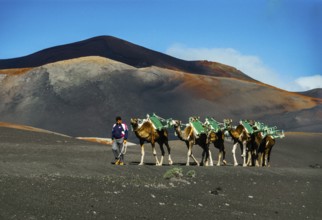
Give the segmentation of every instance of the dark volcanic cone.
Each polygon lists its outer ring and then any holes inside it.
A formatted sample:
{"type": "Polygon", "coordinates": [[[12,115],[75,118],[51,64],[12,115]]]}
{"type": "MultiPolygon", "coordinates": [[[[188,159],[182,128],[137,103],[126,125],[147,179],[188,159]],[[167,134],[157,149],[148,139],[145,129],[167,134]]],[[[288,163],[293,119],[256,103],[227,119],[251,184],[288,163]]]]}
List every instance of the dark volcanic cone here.
{"type": "Polygon", "coordinates": [[[111,36],[100,36],[78,42],[45,49],[27,56],[17,58],[0,60],[0,69],[35,67],[50,63],[69,59],[90,56],[100,56],[121,62],[138,68],[154,66],[198,74],[227,77],[231,77],[249,80],[253,80],[251,78],[235,68],[220,63],[204,61],[186,61],[169,56],[131,43],[111,36]]]}

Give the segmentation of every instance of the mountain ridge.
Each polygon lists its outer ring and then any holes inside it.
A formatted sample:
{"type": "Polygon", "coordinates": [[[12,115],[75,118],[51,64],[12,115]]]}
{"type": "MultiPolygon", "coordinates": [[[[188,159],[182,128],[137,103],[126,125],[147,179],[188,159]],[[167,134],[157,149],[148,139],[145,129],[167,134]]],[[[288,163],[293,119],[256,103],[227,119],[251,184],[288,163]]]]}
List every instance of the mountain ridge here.
{"type": "Polygon", "coordinates": [[[238,78],[248,80],[255,80],[233,67],[215,62],[205,61],[187,61],[176,58],[132,43],[112,36],[98,36],[92,38],[72,43],[57,46],[45,49],[22,57],[0,60],[0,69],[24,68],[41,66],[46,64],[64,60],[88,56],[100,56],[114,60],[139,68],[153,66],[192,73],[198,74],[238,78]]]}
{"type": "Polygon", "coordinates": [[[322,99],[322,88],[314,88],[316,89],[312,89],[307,91],[302,92],[298,92],[298,93],[303,94],[303,95],[312,97],[322,99]]]}
{"type": "Polygon", "coordinates": [[[200,116],[202,121],[205,116],[212,116],[221,122],[224,118],[232,118],[236,124],[241,119],[252,119],[261,121],[271,126],[276,126],[287,131],[310,131],[315,132],[322,131],[322,100],[301,95],[274,88],[260,83],[233,78],[199,75],[157,67],[136,68],[117,61],[102,57],[92,56],[56,62],[34,68],[21,75],[6,75],[0,82],[0,121],[29,125],[73,136],[86,136],[107,137],[116,115],[121,115],[128,124],[131,117],[145,117],[147,113],[156,113],[162,117],[178,119],[186,122],[190,116],[200,116]]]}

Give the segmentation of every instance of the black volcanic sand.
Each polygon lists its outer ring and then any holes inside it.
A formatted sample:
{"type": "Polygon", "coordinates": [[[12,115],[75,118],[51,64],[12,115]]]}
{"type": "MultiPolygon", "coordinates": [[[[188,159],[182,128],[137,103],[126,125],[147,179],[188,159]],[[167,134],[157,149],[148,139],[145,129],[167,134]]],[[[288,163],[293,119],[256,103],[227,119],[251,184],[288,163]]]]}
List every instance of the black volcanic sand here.
{"type": "MultiPolygon", "coordinates": [[[[322,219],[321,203],[322,193],[322,134],[287,133],[287,137],[277,141],[276,145],[272,151],[271,168],[241,167],[231,167],[232,160],[231,151],[232,143],[226,140],[228,166],[216,167],[206,167],[184,166],[186,161],[186,147],[180,141],[171,141],[172,155],[175,165],[158,167],[153,165],[154,160],[151,154],[151,147],[147,144],[146,151],[145,166],[137,166],[140,159],[140,146],[129,146],[126,156],[127,166],[116,166],[111,164],[112,154],[110,146],[95,144],[56,135],[23,131],[7,128],[0,128],[0,219],[207,219],[322,219]],[[175,168],[182,169],[182,176],[176,176],[170,179],[164,177],[166,172],[175,168]]],[[[201,153],[199,147],[195,146],[194,154],[200,161],[201,153]]],[[[217,155],[217,151],[212,148],[213,154],[217,155]]]]}

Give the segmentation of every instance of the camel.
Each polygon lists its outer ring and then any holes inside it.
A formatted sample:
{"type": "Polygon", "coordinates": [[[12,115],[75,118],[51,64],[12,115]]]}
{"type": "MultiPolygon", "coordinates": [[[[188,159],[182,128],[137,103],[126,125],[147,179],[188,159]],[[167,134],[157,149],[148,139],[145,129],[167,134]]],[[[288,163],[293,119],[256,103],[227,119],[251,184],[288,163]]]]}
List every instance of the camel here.
{"type": "Polygon", "coordinates": [[[141,160],[139,164],[139,165],[143,165],[144,163],[144,158],[145,154],[144,145],[145,142],[151,143],[152,147],[152,152],[155,158],[156,164],[156,166],[162,166],[165,152],[163,146],[163,144],[165,144],[167,148],[168,152],[168,159],[169,165],[173,164],[170,153],[171,151],[170,147],[168,143],[168,133],[167,129],[156,130],[153,125],[150,121],[146,120],[141,121],[140,119],[135,118],[131,118],[131,123],[133,130],[135,134],[139,139],[140,144],[141,148],[141,160]],[[158,160],[156,152],[155,145],[156,141],[159,145],[161,150],[162,155],[160,161],[158,160]]]}
{"type": "Polygon", "coordinates": [[[249,124],[248,125],[250,130],[251,129],[252,130],[250,134],[248,134],[249,136],[249,138],[247,142],[246,153],[247,151],[246,160],[246,166],[252,166],[254,165],[254,161],[257,161],[257,152],[263,138],[261,132],[262,130],[259,129],[256,122],[253,120],[246,120],[248,121],[243,121],[247,123],[243,125],[249,124]]]}
{"type": "Polygon", "coordinates": [[[214,164],[211,157],[211,153],[209,151],[209,144],[207,144],[207,134],[203,133],[201,133],[198,137],[196,136],[193,128],[190,124],[186,126],[184,130],[181,130],[181,125],[182,125],[181,121],[175,120],[173,120],[172,123],[173,126],[176,134],[181,141],[184,141],[188,149],[186,166],[190,166],[189,158],[190,160],[190,156],[198,166],[203,164],[204,158],[206,155],[205,162],[205,166],[208,166],[208,157],[210,161],[210,165],[214,164]],[[197,161],[192,152],[193,145],[198,145],[203,149],[202,158],[201,164],[197,161]]]}
{"type": "Polygon", "coordinates": [[[217,167],[221,165],[221,159],[224,165],[228,164],[227,163],[225,159],[226,151],[225,153],[224,140],[225,136],[224,133],[218,125],[217,122],[214,124],[215,120],[212,118],[210,118],[206,117],[206,122],[203,124],[207,127],[208,131],[208,136],[207,143],[209,144],[213,143],[215,148],[219,149],[218,159],[217,163],[217,167]]]}
{"type": "Polygon", "coordinates": [[[259,122],[251,121],[250,124],[254,129],[255,132],[251,135],[251,140],[249,144],[249,148],[251,153],[249,156],[247,163],[249,165],[254,165],[254,161],[256,161],[255,164],[257,167],[262,166],[269,166],[271,150],[275,144],[275,138],[280,138],[284,137],[284,133],[285,132],[276,130],[276,127],[269,127],[259,122]]]}
{"type": "Polygon", "coordinates": [[[264,125],[265,124],[259,122],[255,122],[253,126],[261,132],[254,134],[255,137],[252,140],[253,149],[256,150],[256,165],[257,167],[262,166],[270,166],[269,161],[270,163],[270,157],[271,151],[273,147],[275,144],[275,137],[279,137],[280,138],[284,137],[284,132],[279,132],[281,131],[276,130],[276,127],[268,127],[264,125]]]}
{"type": "Polygon", "coordinates": [[[263,166],[270,167],[270,157],[272,149],[275,144],[275,139],[272,135],[268,134],[262,140],[258,149],[257,154],[256,166],[263,166]]]}
{"type": "Polygon", "coordinates": [[[245,167],[247,166],[246,159],[246,154],[247,144],[250,140],[250,137],[246,130],[244,126],[240,124],[235,128],[232,128],[232,124],[231,126],[232,120],[230,119],[224,119],[225,128],[229,133],[229,134],[232,138],[234,142],[232,151],[233,155],[234,162],[234,166],[238,166],[238,163],[236,157],[236,153],[237,145],[239,144],[241,149],[243,160],[243,167],[245,167]]]}
{"type": "Polygon", "coordinates": [[[252,136],[250,146],[251,144],[252,154],[249,158],[247,164],[248,165],[252,165],[254,164],[254,160],[256,161],[255,164],[257,167],[266,166],[270,167],[269,166],[271,150],[275,144],[275,140],[273,136],[269,134],[263,137],[262,133],[260,132],[258,133],[254,133],[252,136]],[[250,163],[250,159],[251,157],[252,161],[250,163]]]}
{"type": "Polygon", "coordinates": [[[220,130],[217,132],[211,131],[208,133],[208,137],[207,142],[209,144],[213,143],[215,148],[219,149],[218,159],[217,164],[217,166],[221,166],[221,159],[224,165],[228,164],[227,163],[225,159],[226,151],[225,153],[224,141],[225,135],[223,134],[225,133],[220,130]]]}

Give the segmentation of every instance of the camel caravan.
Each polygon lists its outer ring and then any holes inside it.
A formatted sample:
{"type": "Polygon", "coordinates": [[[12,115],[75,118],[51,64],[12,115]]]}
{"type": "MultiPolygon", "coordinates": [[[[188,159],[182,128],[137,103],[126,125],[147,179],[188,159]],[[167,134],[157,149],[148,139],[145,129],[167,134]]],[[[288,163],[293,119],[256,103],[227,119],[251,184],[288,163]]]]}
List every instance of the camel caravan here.
{"type": "Polygon", "coordinates": [[[171,158],[171,149],[169,145],[169,136],[168,129],[173,128],[176,136],[187,145],[187,155],[186,166],[190,166],[190,158],[199,166],[213,166],[213,161],[210,146],[212,145],[219,150],[217,164],[217,166],[228,164],[225,158],[226,154],[224,142],[230,136],[233,142],[232,155],[233,153],[234,166],[238,166],[238,162],[236,156],[236,150],[238,145],[240,146],[241,154],[243,160],[242,167],[255,166],[259,167],[263,166],[270,167],[270,158],[271,152],[277,138],[282,138],[285,136],[283,130],[277,130],[277,127],[270,127],[260,122],[252,120],[241,120],[237,126],[232,126],[232,119],[224,119],[222,124],[211,117],[206,117],[205,122],[201,122],[199,117],[190,117],[188,123],[183,123],[179,120],[167,119],[162,118],[154,114],[147,114],[147,117],[143,119],[135,118],[131,118],[131,123],[132,129],[139,140],[141,148],[141,159],[139,165],[143,165],[145,153],[144,143],[150,143],[152,147],[152,151],[155,161],[155,166],[162,166],[165,154],[164,145],[166,146],[168,154],[168,165],[174,164],[171,158]],[[193,155],[192,150],[194,145],[199,145],[202,149],[202,158],[200,163],[193,155]],[[155,143],[159,144],[162,156],[159,161],[158,159],[155,147],[155,143]]]}

